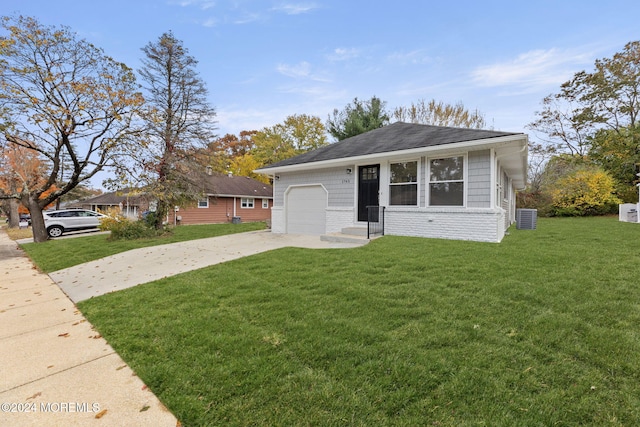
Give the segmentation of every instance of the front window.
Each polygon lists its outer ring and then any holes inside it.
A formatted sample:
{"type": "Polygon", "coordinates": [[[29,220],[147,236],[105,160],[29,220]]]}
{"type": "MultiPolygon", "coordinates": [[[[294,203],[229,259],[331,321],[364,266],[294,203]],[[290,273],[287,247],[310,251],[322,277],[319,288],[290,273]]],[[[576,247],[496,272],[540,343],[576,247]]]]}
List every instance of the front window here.
{"type": "Polygon", "coordinates": [[[241,208],[254,208],[254,199],[252,198],[242,198],[241,201],[241,208]]]}
{"type": "Polygon", "coordinates": [[[392,163],[390,166],[390,205],[394,205],[417,206],[417,196],[418,192],[417,177],[417,161],[410,162],[392,163]]]}
{"type": "Polygon", "coordinates": [[[464,206],[464,160],[463,156],[436,159],[429,160],[429,206],[464,206]]]}
{"type": "Polygon", "coordinates": [[[262,199],[262,208],[265,209],[269,208],[269,199],[262,199]]]}
{"type": "Polygon", "coordinates": [[[199,200],[198,201],[198,208],[209,208],[208,197],[207,197],[199,200]]]}

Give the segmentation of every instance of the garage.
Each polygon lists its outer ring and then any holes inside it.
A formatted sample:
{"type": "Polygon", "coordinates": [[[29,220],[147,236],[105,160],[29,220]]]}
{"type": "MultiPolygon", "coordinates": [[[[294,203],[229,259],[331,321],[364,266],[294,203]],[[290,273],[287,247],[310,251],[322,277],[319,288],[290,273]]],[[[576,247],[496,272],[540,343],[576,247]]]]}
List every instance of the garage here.
{"type": "Polygon", "coordinates": [[[327,192],[323,186],[319,185],[290,187],[286,194],[286,209],[287,233],[294,234],[307,234],[320,235],[326,233],[326,220],[327,192]]]}

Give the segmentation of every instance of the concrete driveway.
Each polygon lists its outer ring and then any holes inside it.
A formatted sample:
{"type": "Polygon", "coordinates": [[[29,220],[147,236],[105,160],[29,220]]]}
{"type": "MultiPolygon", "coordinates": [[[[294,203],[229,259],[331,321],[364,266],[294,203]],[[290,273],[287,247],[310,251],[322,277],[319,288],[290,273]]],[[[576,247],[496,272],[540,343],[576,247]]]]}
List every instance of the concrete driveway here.
{"type": "Polygon", "coordinates": [[[346,248],[364,245],[369,241],[365,239],[352,239],[348,242],[324,241],[319,236],[279,234],[263,230],[151,247],[136,249],[48,274],[74,303],[118,290],[124,289],[170,276],[227,261],[267,251],[285,247],[318,248],[346,248]]]}

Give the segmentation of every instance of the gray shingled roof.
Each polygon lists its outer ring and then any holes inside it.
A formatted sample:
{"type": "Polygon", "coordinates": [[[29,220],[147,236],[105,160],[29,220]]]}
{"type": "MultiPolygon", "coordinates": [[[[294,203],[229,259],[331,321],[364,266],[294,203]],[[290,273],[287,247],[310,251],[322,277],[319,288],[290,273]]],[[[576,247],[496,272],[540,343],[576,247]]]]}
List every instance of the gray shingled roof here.
{"type": "Polygon", "coordinates": [[[140,197],[139,195],[128,197],[128,191],[125,191],[121,193],[113,192],[105,193],[94,197],[72,203],[73,206],[78,205],[85,205],[89,204],[94,205],[110,205],[114,206],[129,199],[129,203],[135,204],[140,197]]]}
{"type": "MultiPolygon", "coordinates": [[[[220,196],[268,198],[273,198],[273,189],[271,185],[263,183],[250,177],[240,176],[229,176],[225,174],[213,174],[204,176],[205,191],[210,195],[220,196]]],[[[128,191],[121,194],[114,192],[107,193],[74,203],[69,206],[94,205],[110,205],[114,206],[123,203],[127,200],[128,191]]],[[[137,204],[141,195],[129,197],[128,204],[137,204]]]]}
{"type": "Polygon", "coordinates": [[[207,193],[212,195],[227,196],[249,197],[270,198],[273,196],[273,190],[271,185],[263,183],[250,177],[242,176],[232,176],[216,174],[205,176],[205,189],[207,193]]]}
{"type": "Polygon", "coordinates": [[[390,125],[379,128],[291,158],[260,168],[264,170],[279,167],[369,155],[382,153],[400,151],[448,144],[523,134],[485,130],[445,127],[397,122],[390,125]]]}

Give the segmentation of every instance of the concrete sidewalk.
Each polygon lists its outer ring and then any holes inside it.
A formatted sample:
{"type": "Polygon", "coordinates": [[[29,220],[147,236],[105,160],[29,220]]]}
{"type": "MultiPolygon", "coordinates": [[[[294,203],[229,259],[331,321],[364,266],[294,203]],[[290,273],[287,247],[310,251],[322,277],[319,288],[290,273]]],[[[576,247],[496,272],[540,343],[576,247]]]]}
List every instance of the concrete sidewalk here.
{"type": "Polygon", "coordinates": [[[50,277],[58,284],[72,301],[77,302],[118,290],[124,289],[170,276],[227,261],[267,251],[285,247],[318,248],[344,248],[360,246],[368,243],[366,239],[351,239],[347,242],[321,240],[319,236],[282,234],[273,233],[267,230],[257,231],[196,240],[132,250],[87,263],[50,273],[50,277]]]}
{"type": "Polygon", "coordinates": [[[4,231],[0,231],[0,426],[177,426],[177,420],[162,404],[76,309],[74,305],[47,275],[38,272],[30,261],[4,231]]]}

